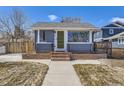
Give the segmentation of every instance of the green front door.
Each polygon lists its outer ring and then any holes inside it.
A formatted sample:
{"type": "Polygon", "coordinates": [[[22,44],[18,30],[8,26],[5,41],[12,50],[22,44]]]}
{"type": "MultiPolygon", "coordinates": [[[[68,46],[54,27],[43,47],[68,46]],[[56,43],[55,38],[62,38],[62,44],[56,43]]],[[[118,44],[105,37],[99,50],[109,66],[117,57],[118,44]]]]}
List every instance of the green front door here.
{"type": "Polygon", "coordinates": [[[57,48],[59,49],[60,47],[60,49],[64,48],[64,31],[57,31],[57,48]]]}

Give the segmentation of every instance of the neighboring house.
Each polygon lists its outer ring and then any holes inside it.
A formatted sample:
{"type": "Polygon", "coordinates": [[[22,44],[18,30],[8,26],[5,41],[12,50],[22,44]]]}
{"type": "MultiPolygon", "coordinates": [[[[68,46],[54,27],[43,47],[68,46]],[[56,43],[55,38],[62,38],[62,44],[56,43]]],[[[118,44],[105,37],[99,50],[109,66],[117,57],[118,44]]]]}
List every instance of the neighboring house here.
{"type": "Polygon", "coordinates": [[[94,41],[99,42],[99,41],[103,41],[104,37],[105,38],[111,37],[122,32],[124,32],[124,23],[117,21],[115,22],[113,22],[101,28],[101,32],[96,32],[94,35],[94,41]]]}
{"type": "Polygon", "coordinates": [[[80,20],[76,19],[68,19],[64,18],[61,22],[41,22],[35,23],[32,27],[33,32],[34,30],[35,36],[35,48],[36,52],[45,52],[56,51],[60,51],[77,52],[92,52],[93,50],[93,35],[92,37],[93,32],[97,31],[101,30],[100,29],[88,23],[81,23],[80,20]]]}
{"type": "Polygon", "coordinates": [[[124,58],[124,32],[122,32],[120,33],[115,35],[111,37],[106,38],[103,40],[107,40],[112,41],[112,57],[115,58],[124,58]]]}
{"type": "Polygon", "coordinates": [[[115,35],[111,37],[106,38],[103,40],[107,40],[112,41],[112,48],[124,48],[124,32],[122,32],[120,33],[115,35]]]}

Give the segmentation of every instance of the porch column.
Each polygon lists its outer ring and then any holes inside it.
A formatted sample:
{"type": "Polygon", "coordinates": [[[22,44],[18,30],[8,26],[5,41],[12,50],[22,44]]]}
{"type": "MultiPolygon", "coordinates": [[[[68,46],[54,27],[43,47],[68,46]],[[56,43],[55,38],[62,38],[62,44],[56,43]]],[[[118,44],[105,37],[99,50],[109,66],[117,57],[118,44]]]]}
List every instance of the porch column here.
{"type": "Polygon", "coordinates": [[[39,35],[40,31],[38,28],[37,37],[37,43],[41,42],[40,41],[40,33],[39,35]]]}
{"type": "Polygon", "coordinates": [[[67,49],[68,39],[68,30],[65,30],[65,37],[64,35],[65,39],[64,41],[65,45],[65,50],[68,51],[67,49]]]}
{"type": "Polygon", "coordinates": [[[92,32],[90,30],[89,35],[89,42],[92,43],[92,32]]]}

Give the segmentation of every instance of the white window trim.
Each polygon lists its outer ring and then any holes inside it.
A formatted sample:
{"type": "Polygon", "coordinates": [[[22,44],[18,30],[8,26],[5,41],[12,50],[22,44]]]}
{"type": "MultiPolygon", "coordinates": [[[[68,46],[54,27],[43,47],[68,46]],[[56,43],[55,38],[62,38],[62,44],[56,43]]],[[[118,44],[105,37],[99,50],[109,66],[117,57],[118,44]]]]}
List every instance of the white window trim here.
{"type": "Polygon", "coordinates": [[[68,31],[66,30],[55,30],[54,37],[54,44],[55,48],[54,46],[54,51],[67,51],[67,39],[68,41],[67,37],[68,38],[67,34],[68,36],[68,31]],[[59,31],[63,31],[64,33],[64,48],[57,48],[57,32],[59,31]]]}
{"type": "Polygon", "coordinates": [[[112,34],[110,35],[114,34],[114,29],[109,29],[109,34],[112,34]]]}
{"type": "Polygon", "coordinates": [[[40,41],[39,35],[39,31],[38,29],[37,36],[37,43],[41,42],[40,41]]]}
{"type": "Polygon", "coordinates": [[[120,37],[119,39],[118,37],[118,45],[124,45],[124,42],[122,42],[122,39],[124,39],[124,37],[120,37]],[[121,43],[119,41],[120,39],[121,43]]]}
{"type": "Polygon", "coordinates": [[[37,44],[54,44],[51,42],[37,42],[37,44]]]}
{"type": "MultiPolygon", "coordinates": [[[[87,42],[69,42],[67,39],[67,43],[70,44],[92,44],[92,33],[93,32],[89,31],[89,41],[87,42]]],[[[68,38],[68,37],[67,36],[67,38],[68,38]]]]}
{"type": "Polygon", "coordinates": [[[68,42],[68,44],[91,44],[91,42],[68,42]]]}
{"type": "Polygon", "coordinates": [[[40,42],[40,30],[38,30],[37,35],[37,40],[36,44],[52,44],[52,42],[44,42],[46,41],[40,42]]]}

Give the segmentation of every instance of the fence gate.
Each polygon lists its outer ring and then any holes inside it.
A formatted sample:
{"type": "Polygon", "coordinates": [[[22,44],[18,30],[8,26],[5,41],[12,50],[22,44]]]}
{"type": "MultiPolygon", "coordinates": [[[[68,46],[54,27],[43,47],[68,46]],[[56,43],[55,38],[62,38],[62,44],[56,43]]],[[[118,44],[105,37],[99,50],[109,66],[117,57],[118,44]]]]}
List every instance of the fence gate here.
{"type": "Polygon", "coordinates": [[[6,49],[7,53],[29,53],[33,52],[34,46],[33,41],[25,41],[23,42],[8,42],[6,45],[6,49]]]}
{"type": "Polygon", "coordinates": [[[107,56],[110,57],[111,57],[112,53],[112,43],[109,41],[106,41],[102,42],[95,42],[94,45],[94,52],[97,53],[107,53],[107,56]]]}

